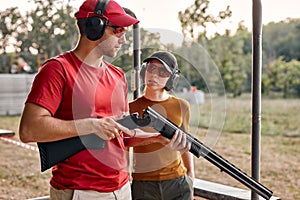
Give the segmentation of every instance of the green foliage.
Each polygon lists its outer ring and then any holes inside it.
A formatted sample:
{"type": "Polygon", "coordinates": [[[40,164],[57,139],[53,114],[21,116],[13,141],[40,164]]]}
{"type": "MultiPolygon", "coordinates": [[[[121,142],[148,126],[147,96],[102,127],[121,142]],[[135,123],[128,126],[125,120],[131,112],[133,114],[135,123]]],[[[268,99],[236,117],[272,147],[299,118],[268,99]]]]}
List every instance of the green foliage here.
{"type": "Polygon", "coordinates": [[[266,65],[264,70],[263,77],[263,87],[264,91],[266,94],[270,94],[270,92],[282,92],[283,98],[292,97],[296,96],[300,98],[300,62],[294,59],[289,62],[284,62],[283,57],[279,57],[278,59],[266,65]]]}
{"type": "Polygon", "coordinates": [[[9,8],[2,12],[0,12],[0,33],[1,37],[0,42],[0,51],[1,53],[6,52],[5,46],[6,47],[10,41],[8,40],[14,36],[11,36],[17,32],[23,32],[25,27],[24,26],[24,22],[25,22],[20,13],[16,7],[12,7],[14,8],[9,8]]]}
{"type": "MultiPolygon", "coordinates": [[[[15,37],[19,37],[23,35],[21,34],[26,31],[26,19],[22,18],[21,14],[20,13],[16,7],[12,7],[14,8],[9,8],[2,12],[0,12],[0,54],[4,54],[1,56],[0,71],[0,72],[9,73],[10,69],[10,62],[11,62],[8,56],[7,55],[7,46],[10,46],[10,40],[15,37]]],[[[14,44],[14,48],[18,48],[18,41],[14,44]]]]}
{"type": "MultiPolygon", "coordinates": [[[[216,24],[231,16],[231,12],[228,6],[225,11],[221,11],[216,17],[209,14],[209,0],[195,0],[194,4],[189,7],[183,12],[179,12],[179,19],[181,23],[182,31],[185,36],[189,35],[203,45],[203,48],[209,52],[209,54],[219,69],[227,93],[231,93],[235,98],[245,92],[251,92],[252,76],[252,42],[251,34],[241,22],[234,36],[230,34],[229,30],[223,35],[217,34],[208,41],[206,37],[206,30],[207,24],[211,23],[216,24]]],[[[264,58],[263,62],[266,66],[265,74],[263,76],[263,92],[269,94],[270,90],[276,90],[282,92],[284,97],[299,96],[300,87],[298,83],[299,77],[297,60],[300,60],[300,19],[287,19],[278,23],[271,23],[264,26],[263,37],[263,50],[264,58]],[[279,56],[282,56],[282,61],[278,60],[279,56]],[[285,63],[292,60],[292,63],[285,63]]],[[[207,62],[208,56],[203,56],[199,54],[197,56],[189,58],[200,64],[199,58],[202,58],[207,72],[208,67],[207,62]]],[[[195,77],[193,71],[187,66],[187,77],[190,82],[195,77]]],[[[202,78],[198,78],[198,82],[203,83],[202,78]]]]}
{"type": "MultiPolygon", "coordinates": [[[[288,19],[278,23],[271,23],[264,27],[263,42],[263,65],[262,88],[262,92],[266,95],[273,95],[274,92],[282,94],[282,97],[286,98],[291,97],[299,97],[300,90],[299,79],[300,36],[299,32],[300,24],[300,19],[288,19]]],[[[252,78],[252,44],[251,33],[241,24],[234,35],[224,34],[226,35],[216,35],[207,42],[208,50],[212,58],[218,67],[223,79],[225,87],[227,93],[231,93],[235,97],[245,93],[251,92],[252,78]]]]}
{"type": "Polygon", "coordinates": [[[239,30],[235,36],[230,36],[229,34],[223,35],[218,35],[211,39],[208,43],[208,49],[212,58],[215,62],[218,67],[222,77],[225,87],[227,93],[232,93],[234,97],[240,96],[245,90],[247,81],[247,75],[251,75],[251,71],[246,70],[250,68],[249,63],[249,57],[250,55],[248,51],[246,55],[244,50],[247,43],[246,43],[249,38],[245,31],[239,30]]]}
{"type": "Polygon", "coordinates": [[[75,24],[75,20],[71,13],[73,13],[73,9],[70,5],[57,0],[42,1],[36,0],[32,0],[36,3],[36,8],[33,12],[29,13],[29,18],[33,22],[31,23],[32,29],[28,39],[29,39],[33,47],[38,50],[38,52],[42,54],[47,53],[49,57],[51,57],[74,47],[77,41],[78,34],[76,28],[75,24]]]}
{"type": "Polygon", "coordinates": [[[281,56],[283,57],[283,60],[287,62],[293,59],[300,60],[300,19],[287,19],[277,23],[272,22],[264,26],[263,33],[263,46],[265,54],[265,62],[269,62],[276,59],[281,56]]]}
{"type": "MultiPolygon", "coordinates": [[[[28,11],[25,17],[21,15],[17,8],[10,8],[0,13],[1,20],[0,24],[1,28],[0,34],[4,36],[0,41],[2,43],[0,51],[4,52],[9,38],[14,38],[16,41],[14,47],[16,53],[29,54],[37,54],[46,55],[44,59],[70,49],[74,47],[77,41],[78,34],[76,29],[74,17],[70,15],[74,12],[72,7],[69,5],[70,1],[66,4],[65,2],[57,0],[39,1],[41,0],[32,0],[36,6],[32,11],[28,11]]],[[[36,70],[38,66],[37,59],[30,59],[29,63],[36,70]]],[[[42,63],[45,60],[41,60],[42,63]]]]}
{"type": "Polygon", "coordinates": [[[206,34],[206,28],[208,24],[213,23],[211,24],[216,24],[229,17],[231,17],[232,13],[228,5],[225,11],[220,11],[218,15],[216,16],[209,14],[209,7],[210,1],[208,0],[195,0],[193,5],[189,7],[183,12],[180,11],[178,14],[180,22],[181,22],[182,32],[185,36],[189,35],[193,38],[198,37],[199,35],[197,28],[202,28],[202,31],[200,31],[200,35],[202,33],[206,34]]]}

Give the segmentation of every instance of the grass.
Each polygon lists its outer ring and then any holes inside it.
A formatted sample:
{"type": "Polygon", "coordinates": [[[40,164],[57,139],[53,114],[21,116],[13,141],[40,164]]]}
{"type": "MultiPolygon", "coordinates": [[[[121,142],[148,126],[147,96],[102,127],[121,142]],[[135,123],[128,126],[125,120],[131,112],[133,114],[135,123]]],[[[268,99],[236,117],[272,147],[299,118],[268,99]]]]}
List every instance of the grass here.
{"type": "MultiPolygon", "coordinates": [[[[299,121],[300,117],[300,100],[296,99],[282,100],[284,99],[262,99],[262,126],[261,149],[261,183],[272,190],[275,196],[288,200],[300,199],[300,156],[300,125],[299,121]]],[[[200,140],[224,158],[232,163],[249,175],[251,174],[251,98],[242,98],[240,99],[227,99],[225,110],[217,106],[217,111],[212,116],[212,112],[215,106],[207,101],[204,105],[196,106],[192,104],[191,132],[200,140]],[[209,129],[213,126],[218,126],[223,131],[219,133],[209,129]],[[223,113],[226,113],[225,120],[222,120],[223,113]]],[[[42,174],[40,171],[40,164],[38,152],[31,151],[0,140],[0,199],[26,199],[40,196],[49,195],[49,179],[51,175],[50,169],[42,174]]],[[[195,159],[195,171],[196,177],[202,179],[238,187],[245,188],[241,184],[209,163],[204,158],[195,159]]],[[[7,129],[15,131],[16,135],[13,139],[19,141],[18,134],[19,116],[13,116],[9,117],[0,117],[0,129],[7,129]]]]}
{"type": "Polygon", "coordinates": [[[0,129],[11,130],[15,132],[16,133],[18,132],[18,128],[19,124],[20,116],[0,116],[0,129]]]}
{"type": "MultiPolygon", "coordinates": [[[[296,136],[300,136],[300,126],[299,122],[300,116],[300,99],[263,99],[261,103],[261,134],[266,135],[275,135],[296,136]]],[[[251,133],[252,119],[252,104],[251,99],[226,99],[225,110],[224,112],[221,108],[219,112],[221,115],[225,114],[224,122],[223,131],[233,133],[251,133]]],[[[192,113],[191,125],[204,128],[210,128],[213,120],[214,120],[213,113],[213,109],[212,111],[214,101],[211,103],[206,103],[202,105],[198,106],[192,105],[191,109],[192,113]],[[196,110],[199,112],[192,112],[196,110]]]]}
{"type": "Polygon", "coordinates": [[[300,99],[286,100],[279,99],[275,100],[266,100],[262,101],[263,110],[262,111],[262,134],[270,134],[292,136],[300,136],[300,126],[299,122],[300,116],[300,99]]]}

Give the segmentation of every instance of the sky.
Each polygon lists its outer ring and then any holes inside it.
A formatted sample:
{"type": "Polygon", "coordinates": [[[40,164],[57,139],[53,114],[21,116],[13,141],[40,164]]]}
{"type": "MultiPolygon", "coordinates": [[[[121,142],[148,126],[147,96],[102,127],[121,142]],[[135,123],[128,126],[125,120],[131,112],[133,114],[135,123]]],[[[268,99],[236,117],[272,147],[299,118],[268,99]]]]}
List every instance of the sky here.
{"type": "MultiPolygon", "coordinates": [[[[140,27],[148,29],[154,32],[158,31],[162,33],[162,40],[166,40],[165,43],[169,40],[179,40],[176,36],[180,37],[181,33],[181,27],[178,18],[178,12],[183,11],[188,7],[194,3],[194,0],[116,0],[121,6],[126,7],[132,10],[140,21],[140,27]],[[170,34],[175,36],[170,38],[170,34]]],[[[235,31],[239,22],[243,21],[246,26],[251,30],[252,24],[252,0],[211,0],[210,7],[212,14],[217,14],[218,11],[226,9],[227,5],[229,5],[232,12],[232,16],[230,20],[223,24],[216,26],[211,26],[209,32],[212,34],[217,31],[222,34],[226,28],[235,31]]],[[[286,0],[282,1],[276,0],[261,0],[263,12],[262,19],[263,25],[273,21],[276,22],[283,20],[289,17],[292,18],[300,18],[300,0],[286,0]]],[[[0,0],[0,11],[13,6],[18,6],[21,12],[32,7],[26,0],[15,1],[9,0],[0,0]]],[[[77,9],[82,4],[83,0],[76,0],[74,5],[77,9]]]]}

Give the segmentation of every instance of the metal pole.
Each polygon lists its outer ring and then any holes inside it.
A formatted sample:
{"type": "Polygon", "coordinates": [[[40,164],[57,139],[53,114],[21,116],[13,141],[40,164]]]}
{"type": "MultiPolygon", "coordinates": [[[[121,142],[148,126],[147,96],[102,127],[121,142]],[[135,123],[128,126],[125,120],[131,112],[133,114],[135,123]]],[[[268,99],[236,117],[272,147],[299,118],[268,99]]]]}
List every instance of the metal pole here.
{"type": "Polygon", "coordinates": [[[133,93],[133,98],[135,99],[139,97],[140,95],[140,35],[139,24],[134,24],[133,27],[133,67],[132,79],[131,86],[133,93]]]}
{"type": "MultiPolygon", "coordinates": [[[[131,90],[133,93],[133,99],[135,99],[139,97],[140,95],[140,75],[139,77],[140,71],[140,33],[139,24],[134,24],[133,27],[133,65],[131,75],[131,90]]],[[[123,7],[124,11],[128,14],[135,18],[137,18],[134,12],[127,8],[123,7]]]]}
{"type": "MultiPolygon", "coordinates": [[[[253,22],[252,49],[252,80],[252,141],[251,168],[252,178],[259,182],[260,176],[260,147],[261,125],[261,84],[262,62],[262,7],[261,0],[253,0],[252,18],[253,22]]],[[[258,200],[260,196],[252,190],[251,195],[251,200],[258,200]]]]}

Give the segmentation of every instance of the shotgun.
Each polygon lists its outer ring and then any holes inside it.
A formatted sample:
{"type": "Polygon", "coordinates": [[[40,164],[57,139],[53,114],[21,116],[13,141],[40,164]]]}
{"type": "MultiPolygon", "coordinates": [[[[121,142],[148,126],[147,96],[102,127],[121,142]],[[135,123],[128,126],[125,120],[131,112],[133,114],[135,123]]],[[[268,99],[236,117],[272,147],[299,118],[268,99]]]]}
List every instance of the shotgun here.
{"type": "Polygon", "coordinates": [[[179,130],[185,134],[186,134],[187,142],[190,142],[191,144],[190,152],[198,158],[203,157],[218,168],[237,180],[259,195],[266,199],[270,199],[273,192],[249,176],[244,172],[239,169],[231,163],[223,158],[211,149],[205,145],[196,138],[182,130],[177,126],[160,114],[151,108],[149,106],[144,112],[141,118],[137,118],[138,114],[133,114],[126,117],[118,121],[122,125],[130,129],[142,127],[149,126],[153,128],[157,131],[161,133],[161,135],[169,139],[172,138],[176,130],[179,130]]]}
{"type": "MultiPolygon", "coordinates": [[[[161,135],[169,139],[172,138],[176,130],[179,130],[185,134],[186,134],[187,142],[191,143],[190,152],[198,158],[203,157],[218,168],[237,180],[261,196],[266,199],[270,199],[273,192],[252,178],[228,161],[223,158],[190,134],[185,132],[163,116],[148,106],[143,113],[142,118],[139,118],[137,113],[134,113],[125,117],[117,122],[129,129],[132,129],[146,127],[151,127],[162,134],[161,135]]],[[[57,141],[51,142],[38,143],[39,153],[40,151],[41,169],[42,172],[50,168],[56,164],[85,149],[100,149],[105,147],[105,141],[93,133],[88,135],[75,137],[57,141]]]]}

